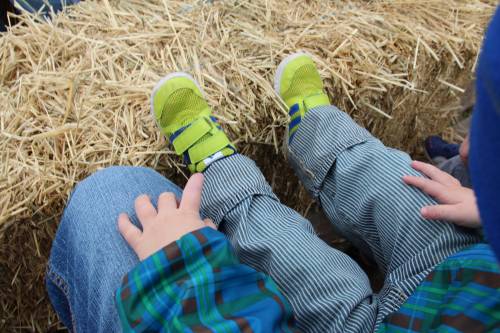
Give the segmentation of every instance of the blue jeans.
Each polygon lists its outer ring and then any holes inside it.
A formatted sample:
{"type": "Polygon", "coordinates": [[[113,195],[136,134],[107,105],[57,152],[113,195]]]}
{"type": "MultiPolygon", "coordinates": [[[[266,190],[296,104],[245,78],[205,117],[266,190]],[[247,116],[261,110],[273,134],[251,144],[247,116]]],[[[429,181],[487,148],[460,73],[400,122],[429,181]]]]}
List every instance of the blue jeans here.
{"type": "Polygon", "coordinates": [[[113,295],[121,282],[122,277],[140,261],[121,236],[117,228],[117,217],[122,212],[128,213],[134,223],[138,223],[134,208],[134,202],[137,196],[147,193],[155,202],[161,192],[174,192],[179,198],[182,190],[152,169],[136,167],[111,167],[97,172],[78,184],[72,194],[63,215],[53,243],[47,273],[47,290],[54,308],[65,325],[71,330],[77,332],[121,332],[113,295]]]}
{"type": "MultiPolygon", "coordinates": [[[[329,246],[316,235],[310,222],[291,209],[281,204],[254,163],[243,155],[235,155],[216,162],[206,170],[201,215],[212,219],[228,237],[242,262],[271,276],[292,305],[299,329],[308,332],[372,332],[387,315],[397,310],[434,267],[450,255],[480,240],[475,234],[442,221],[424,221],[418,212],[422,206],[435,203],[432,199],[418,190],[404,185],[400,178],[406,174],[419,175],[410,166],[410,157],[405,153],[386,147],[333,106],[313,108],[304,118],[288,150],[289,159],[298,176],[313,196],[318,199],[327,216],[337,229],[355,244],[371,255],[385,275],[384,287],[377,295],[372,291],[369,279],[355,261],[345,254],[329,246]]],[[[79,332],[119,332],[119,324],[112,295],[120,283],[121,277],[137,263],[137,259],[117,231],[116,218],[123,210],[134,218],[133,203],[138,194],[146,193],[155,200],[161,192],[172,191],[180,196],[180,190],[153,170],[141,168],[115,167],[98,172],[80,183],[74,191],[65,211],[53,245],[47,276],[47,286],[52,303],[66,325],[79,332]]]]}

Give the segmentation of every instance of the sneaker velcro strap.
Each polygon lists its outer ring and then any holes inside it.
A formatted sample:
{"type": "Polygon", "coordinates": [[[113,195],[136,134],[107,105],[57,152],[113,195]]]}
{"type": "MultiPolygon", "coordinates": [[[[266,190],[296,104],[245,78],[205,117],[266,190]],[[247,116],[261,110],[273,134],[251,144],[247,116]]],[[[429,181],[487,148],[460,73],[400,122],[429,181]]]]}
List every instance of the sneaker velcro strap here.
{"type": "Polygon", "coordinates": [[[176,154],[181,155],[186,151],[200,139],[206,134],[211,131],[214,127],[213,123],[207,118],[203,117],[195,121],[181,133],[178,137],[174,139],[173,144],[172,142],[176,154]]]}
{"type": "Polygon", "coordinates": [[[309,110],[317,106],[330,105],[330,103],[329,99],[327,95],[323,93],[320,93],[320,94],[309,96],[304,99],[304,104],[307,110],[309,110]]]}
{"type": "Polygon", "coordinates": [[[230,142],[223,131],[217,130],[213,135],[201,142],[190,148],[188,152],[191,163],[195,164],[199,162],[221,150],[230,144],[230,142]]]}
{"type": "Polygon", "coordinates": [[[188,165],[189,169],[192,173],[199,172],[203,172],[207,167],[209,165],[216,161],[229,156],[233,155],[235,152],[234,146],[228,145],[220,151],[203,160],[196,164],[197,165],[193,164],[188,165]]]}

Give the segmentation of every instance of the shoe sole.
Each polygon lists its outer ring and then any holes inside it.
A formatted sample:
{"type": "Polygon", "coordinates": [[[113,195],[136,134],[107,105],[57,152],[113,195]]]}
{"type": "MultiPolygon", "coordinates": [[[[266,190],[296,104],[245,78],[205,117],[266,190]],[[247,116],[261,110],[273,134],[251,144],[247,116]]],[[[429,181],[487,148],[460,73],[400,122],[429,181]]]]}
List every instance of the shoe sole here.
{"type": "Polygon", "coordinates": [[[282,76],[286,66],[292,61],[297,58],[301,56],[305,56],[310,57],[310,55],[304,52],[297,52],[286,57],[282,60],[278,66],[274,79],[274,89],[277,95],[280,96],[281,80],[282,76]]]}
{"type": "Polygon", "coordinates": [[[158,82],[153,89],[150,100],[150,112],[158,127],[161,129],[159,122],[159,121],[156,117],[154,110],[154,98],[157,92],[167,81],[175,78],[182,77],[186,78],[190,80],[195,84],[202,94],[204,97],[204,92],[203,90],[198,83],[190,74],[183,72],[174,72],[169,74],[164,77],[159,81],[158,82]]]}

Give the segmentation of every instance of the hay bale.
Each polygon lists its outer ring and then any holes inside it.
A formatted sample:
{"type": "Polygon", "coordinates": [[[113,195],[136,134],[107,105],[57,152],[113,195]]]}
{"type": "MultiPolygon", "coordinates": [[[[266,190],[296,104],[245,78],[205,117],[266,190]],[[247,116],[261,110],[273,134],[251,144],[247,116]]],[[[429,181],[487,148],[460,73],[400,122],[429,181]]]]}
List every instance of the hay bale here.
{"type": "MultiPolygon", "coordinates": [[[[2,291],[0,328],[26,325],[36,330],[45,330],[56,322],[47,305],[41,280],[50,242],[67,196],[77,182],[99,168],[117,164],[150,166],[169,175],[184,173],[180,162],[167,147],[149,114],[149,94],[156,81],[170,71],[188,71],[200,82],[215,113],[241,151],[250,153],[265,164],[269,158],[283,160],[278,152],[288,115],[272,88],[272,79],[277,63],[289,53],[302,50],[314,55],[333,101],[387,144],[415,153],[422,138],[428,134],[441,132],[453,122],[453,107],[474,71],[484,28],[496,5],[496,1],[370,1],[309,1],[273,0],[213,2],[88,0],[58,15],[50,22],[28,15],[19,16],[21,23],[0,37],[0,164],[0,254],[2,291]]],[[[277,179],[276,186],[287,196],[285,179],[277,179]]],[[[287,198],[292,205],[300,202],[287,198]]]]}

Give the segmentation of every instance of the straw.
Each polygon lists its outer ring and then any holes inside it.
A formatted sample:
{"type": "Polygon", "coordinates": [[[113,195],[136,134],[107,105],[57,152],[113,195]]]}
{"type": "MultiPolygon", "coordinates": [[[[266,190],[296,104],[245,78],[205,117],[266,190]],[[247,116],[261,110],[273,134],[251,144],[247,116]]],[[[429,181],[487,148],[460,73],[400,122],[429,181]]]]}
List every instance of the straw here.
{"type": "Polygon", "coordinates": [[[43,276],[51,240],[71,189],[82,179],[99,169],[112,165],[138,165],[151,167],[181,182],[187,171],[168,147],[149,113],[149,94],[155,83],[170,71],[190,72],[204,88],[205,95],[228,134],[242,152],[255,159],[282,200],[303,213],[312,203],[292,175],[279,151],[287,122],[287,113],[272,87],[273,74],[279,61],[292,52],[303,51],[310,53],[316,60],[331,100],[388,145],[418,154],[422,140],[426,135],[444,132],[454,121],[456,105],[473,72],[485,27],[496,5],[496,1],[360,1],[294,1],[290,0],[200,1],[86,0],[50,20],[25,14],[18,16],[21,23],[0,36],[0,231],[0,319],[0,331],[22,330],[45,331],[59,326],[44,293],[43,276]]]}

